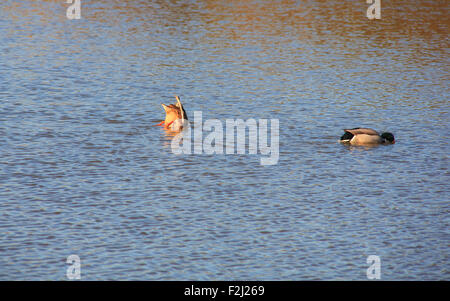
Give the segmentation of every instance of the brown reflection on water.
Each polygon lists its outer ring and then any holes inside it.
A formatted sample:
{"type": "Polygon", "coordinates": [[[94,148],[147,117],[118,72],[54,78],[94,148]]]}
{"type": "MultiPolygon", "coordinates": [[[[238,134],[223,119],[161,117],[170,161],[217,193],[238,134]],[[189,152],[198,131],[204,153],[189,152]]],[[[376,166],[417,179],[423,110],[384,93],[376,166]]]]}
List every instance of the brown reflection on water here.
{"type": "Polygon", "coordinates": [[[0,4],[1,12],[4,14],[14,22],[28,23],[32,22],[46,23],[55,20],[62,21],[66,19],[66,15],[65,11],[69,4],[65,4],[65,1],[53,0],[44,0],[40,1],[7,1],[0,4]],[[55,14],[53,9],[57,9],[61,11],[61,14],[55,14]]]}
{"type": "Polygon", "coordinates": [[[444,50],[449,47],[447,36],[449,29],[449,22],[447,16],[449,5],[449,1],[426,1],[422,2],[410,1],[382,1],[381,20],[369,20],[366,16],[366,12],[369,5],[362,1],[316,1],[312,2],[286,1],[206,1],[206,13],[201,16],[209,29],[205,39],[230,39],[234,41],[243,41],[248,44],[255,43],[263,43],[280,36],[288,37],[287,41],[292,40],[305,40],[314,44],[334,46],[345,43],[344,47],[354,48],[355,39],[362,37],[367,37],[370,43],[375,43],[379,46],[404,48],[405,44],[398,44],[398,40],[406,40],[407,48],[422,48],[424,43],[433,41],[433,48],[444,50]]]}
{"type": "MultiPolygon", "coordinates": [[[[169,56],[176,48],[191,47],[186,45],[186,41],[196,44],[207,45],[217,52],[229,47],[248,45],[257,45],[262,47],[263,54],[269,53],[275,44],[288,44],[296,42],[333,49],[340,49],[343,56],[351,57],[362,54],[369,49],[375,55],[382,55],[387,51],[393,50],[407,53],[410,60],[420,65],[432,62],[448,66],[448,62],[442,62],[442,57],[447,57],[449,46],[448,35],[450,22],[447,15],[450,7],[450,1],[381,1],[381,20],[370,20],[365,16],[369,5],[364,1],[296,1],[292,0],[270,1],[218,1],[208,0],[195,2],[170,0],[145,1],[129,0],[95,1],[82,1],[81,8],[82,20],[66,20],[66,10],[69,5],[59,0],[45,0],[43,1],[10,1],[0,4],[2,15],[19,26],[7,28],[7,34],[11,36],[18,35],[33,40],[37,36],[43,39],[65,42],[65,34],[70,31],[72,39],[85,40],[86,36],[95,37],[107,37],[111,47],[123,47],[127,45],[140,45],[147,48],[152,41],[169,56]],[[167,36],[180,40],[175,46],[166,40],[167,36]],[[32,29],[37,23],[43,26],[41,30],[32,29]],[[435,55],[427,55],[427,61],[423,62],[424,56],[433,51],[435,55]],[[101,27],[92,26],[98,22],[102,23],[101,27]]],[[[41,53],[48,51],[47,45],[40,43],[28,47],[41,47],[41,53]]],[[[78,52],[83,51],[75,44],[69,51],[78,52]]],[[[299,46],[298,51],[305,51],[304,46],[299,46]]]]}
{"type": "MultiPolygon", "coordinates": [[[[180,31],[188,35],[195,26],[204,26],[217,34],[219,29],[228,37],[243,39],[249,34],[279,35],[288,30],[293,36],[305,27],[314,29],[314,33],[320,35],[347,36],[357,32],[364,34],[377,32],[386,37],[393,38],[399,34],[429,38],[435,35],[447,36],[450,23],[447,17],[450,6],[449,2],[444,0],[434,1],[383,1],[381,8],[381,20],[368,20],[365,14],[369,5],[364,1],[296,1],[292,0],[270,1],[245,1],[240,0],[222,1],[205,0],[194,3],[187,1],[162,1],[113,0],[109,1],[81,1],[82,19],[92,20],[109,23],[128,22],[135,20],[146,20],[145,26],[155,26],[151,24],[160,22],[167,26],[180,26],[185,29],[180,31]],[[190,21],[201,22],[189,25],[190,21]]],[[[44,0],[40,1],[10,1],[1,4],[2,11],[15,21],[38,16],[42,23],[56,18],[61,20],[66,18],[65,13],[70,4],[57,0],[44,0]],[[55,15],[54,9],[61,13],[55,15]]]]}

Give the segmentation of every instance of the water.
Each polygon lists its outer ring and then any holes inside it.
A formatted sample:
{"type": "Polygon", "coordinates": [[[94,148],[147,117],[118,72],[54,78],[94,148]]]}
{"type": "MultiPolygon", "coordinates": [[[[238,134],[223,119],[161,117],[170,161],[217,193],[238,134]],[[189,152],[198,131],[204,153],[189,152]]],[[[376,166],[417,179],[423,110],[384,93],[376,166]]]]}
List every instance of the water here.
{"type": "Polygon", "coordinates": [[[65,280],[67,267],[66,258],[73,253],[81,257],[81,278],[89,280],[366,280],[367,256],[378,255],[381,260],[381,280],[449,280],[449,174],[448,170],[449,80],[448,1],[410,1],[382,2],[382,20],[367,20],[367,1],[315,1],[115,1],[82,1],[82,20],[67,20],[65,1],[2,1],[0,5],[0,280],[65,280]],[[173,155],[170,145],[171,137],[154,125],[165,117],[160,103],[174,103],[174,94],[180,95],[189,116],[202,110],[204,119],[280,119],[280,157],[277,165],[260,166],[260,155],[173,155]],[[395,133],[397,144],[372,148],[350,148],[337,143],[343,128],[362,126],[395,133]]]}

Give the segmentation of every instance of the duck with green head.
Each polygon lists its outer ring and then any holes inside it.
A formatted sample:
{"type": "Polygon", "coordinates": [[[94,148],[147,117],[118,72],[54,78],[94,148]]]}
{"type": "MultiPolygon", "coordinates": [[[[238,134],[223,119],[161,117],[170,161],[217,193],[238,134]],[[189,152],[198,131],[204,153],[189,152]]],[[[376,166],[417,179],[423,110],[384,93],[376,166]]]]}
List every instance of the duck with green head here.
{"type": "Polygon", "coordinates": [[[395,144],[395,139],[393,133],[385,132],[381,134],[374,130],[369,128],[354,128],[352,129],[344,129],[345,134],[341,136],[340,141],[342,143],[348,143],[352,145],[367,145],[388,144],[395,144]]]}

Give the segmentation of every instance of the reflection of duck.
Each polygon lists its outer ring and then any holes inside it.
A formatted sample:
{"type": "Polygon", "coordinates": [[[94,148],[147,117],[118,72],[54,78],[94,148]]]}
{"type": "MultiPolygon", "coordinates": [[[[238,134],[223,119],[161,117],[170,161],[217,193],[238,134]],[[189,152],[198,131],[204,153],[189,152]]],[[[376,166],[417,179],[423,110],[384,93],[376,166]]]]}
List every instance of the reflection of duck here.
{"type": "Polygon", "coordinates": [[[340,142],[344,143],[348,143],[352,145],[363,145],[384,144],[395,144],[395,139],[393,134],[388,132],[382,133],[381,135],[376,131],[372,129],[368,128],[355,128],[353,129],[344,129],[345,133],[340,139],[340,142]]]}
{"type": "Polygon", "coordinates": [[[184,120],[188,120],[187,114],[186,113],[182,105],[178,96],[175,96],[177,100],[177,104],[172,104],[168,105],[162,104],[163,107],[166,113],[166,116],[164,121],[163,121],[159,124],[158,125],[164,126],[165,129],[177,132],[182,131],[183,127],[184,120]]]}

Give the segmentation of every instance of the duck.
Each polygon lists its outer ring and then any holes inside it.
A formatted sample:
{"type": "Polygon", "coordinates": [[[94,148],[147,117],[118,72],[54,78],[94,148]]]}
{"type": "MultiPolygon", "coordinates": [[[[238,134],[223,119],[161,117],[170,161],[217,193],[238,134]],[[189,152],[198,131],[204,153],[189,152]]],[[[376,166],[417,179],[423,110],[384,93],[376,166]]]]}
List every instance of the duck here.
{"type": "Polygon", "coordinates": [[[168,105],[162,104],[162,106],[165,111],[166,115],[165,120],[156,125],[163,126],[167,130],[175,132],[180,132],[183,128],[184,121],[189,119],[188,118],[185,110],[180,100],[179,96],[175,96],[177,103],[168,105]]]}
{"type": "Polygon", "coordinates": [[[345,133],[341,136],[340,141],[342,143],[348,143],[352,145],[367,145],[388,144],[395,144],[395,139],[393,134],[389,132],[385,132],[380,135],[377,131],[369,128],[354,128],[352,129],[344,129],[345,133]]]}

